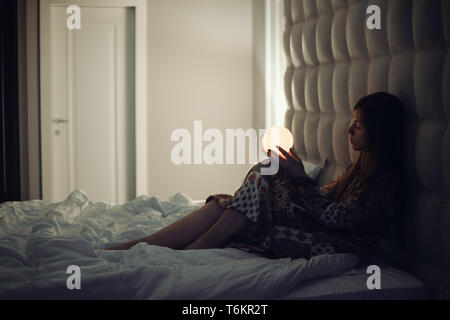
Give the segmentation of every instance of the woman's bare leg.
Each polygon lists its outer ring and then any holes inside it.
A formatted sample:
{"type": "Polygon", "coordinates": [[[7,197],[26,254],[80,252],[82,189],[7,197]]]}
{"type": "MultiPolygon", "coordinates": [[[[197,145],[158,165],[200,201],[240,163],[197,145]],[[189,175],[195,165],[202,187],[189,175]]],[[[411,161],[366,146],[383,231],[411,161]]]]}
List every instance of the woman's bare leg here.
{"type": "Polygon", "coordinates": [[[221,216],[224,212],[224,209],[217,204],[215,200],[210,201],[200,208],[151,235],[122,244],[115,246],[105,248],[105,250],[126,250],[140,242],[147,242],[148,244],[168,247],[174,249],[180,249],[184,248],[198,238],[210,228],[221,216]]]}
{"type": "Polygon", "coordinates": [[[191,244],[185,248],[186,250],[193,249],[197,249],[218,248],[226,240],[235,234],[239,231],[246,225],[247,221],[244,215],[239,211],[235,209],[226,209],[216,223],[195,241],[191,244]]]}

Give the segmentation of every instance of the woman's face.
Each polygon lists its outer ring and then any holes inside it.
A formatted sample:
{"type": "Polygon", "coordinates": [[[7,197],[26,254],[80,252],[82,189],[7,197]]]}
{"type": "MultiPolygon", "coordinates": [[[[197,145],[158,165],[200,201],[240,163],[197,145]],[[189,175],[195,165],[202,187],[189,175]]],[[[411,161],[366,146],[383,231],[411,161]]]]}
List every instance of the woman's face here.
{"type": "Polygon", "coordinates": [[[353,112],[353,122],[351,126],[348,130],[349,139],[352,146],[355,151],[362,151],[366,150],[367,146],[367,135],[366,131],[361,122],[361,111],[362,110],[358,109],[354,111],[353,112]]]}

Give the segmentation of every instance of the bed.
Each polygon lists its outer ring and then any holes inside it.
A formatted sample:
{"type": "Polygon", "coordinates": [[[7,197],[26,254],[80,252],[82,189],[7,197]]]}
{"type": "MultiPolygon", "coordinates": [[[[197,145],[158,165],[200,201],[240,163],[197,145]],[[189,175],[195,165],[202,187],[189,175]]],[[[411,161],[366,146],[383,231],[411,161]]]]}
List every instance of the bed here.
{"type": "Polygon", "coordinates": [[[328,162],[317,177],[318,184],[324,184],[339,176],[356,157],[344,135],[351,122],[352,107],[360,97],[378,91],[387,91],[397,95],[407,107],[408,119],[404,155],[405,172],[409,187],[407,200],[400,224],[381,240],[371,260],[363,263],[351,254],[323,255],[309,259],[267,259],[234,248],[180,251],[140,243],[127,251],[104,251],[106,245],[123,242],[149,234],[189,213],[203,204],[203,200],[195,201],[186,193],[177,192],[165,202],[154,196],[143,196],[115,206],[100,202],[93,203],[82,189],[74,190],[64,202],[52,203],[41,200],[5,203],[0,205],[0,299],[337,299],[432,299],[449,296],[445,288],[450,281],[450,107],[449,0],[284,0],[284,51],[287,63],[284,85],[288,109],[285,116],[285,126],[293,132],[295,149],[303,160],[317,166],[327,158],[328,162]],[[366,9],[373,3],[381,8],[381,30],[368,30],[365,26],[366,9]],[[369,289],[367,267],[378,265],[381,271],[381,289],[369,289]]]}
{"type": "MultiPolygon", "coordinates": [[[[417,284],[408,280],[409,275],[422,282],[430,298],[447,297],[450,278],[450,125],[450,50],[450,2],[445,0],[284,0],[283,41],[287,66],[284,79],[284,86],[288,109],[285,115],[285,126],[293,132],[295,149],[302,159],[316,164],[326,158],[330,161],[320,176],[318,184],[326,184],[344,171],[357,158],[344,134],[352,122],[352,108],[361,97],[375,92],[384,91],[394,94],[403,102],[407,115],[403,149],[404,176],[408,187],[403,208],[394,227],[377,245],[377,257],[394,269],[386,276],[403,283],[403,287],[418,288],[417,284]],[[379,9],[380,29],[369,29],[366,24],[369,16],[373,16],[373,4],[379,9]]],[[[335,293],[331,292],[329,297],[352,297],[359,287],[354,276],[328,280],[329,288],[346,287],[335,293]]],[[[300,289],[299,296],[326,296],[326,289],[320,290],[323,283],[312,280],[310,287],[300,289]]],[[[394,289],[389,292],[381,291],[362,292],[363,296],[373,297],[386,295],[407,296],[421,293],[394,289]]]]}
{"type": "Polygon", "coordinates": [[[0,208],[0,299],[133,299],[184,300],[289,299],[402,298],[406,299],[423,298],[423,286],[419,280],[398,270],[382,265],[381,290],[377,294],[370,293],[366,284],[368,276],[365,266],[361,266],[356,256],[349,254],[322,255],[309,259],[267,259],[255,254],[232,248],[200,250],[176,250],[141,243],[125,251],[104,251],[104,246],[137,238],[151,233],[180,218],[203,205],[204,201],[194,201],[187,194],[177,193],[164,202],[157,197],[142,196],[125,203],[113,206],[103,202],[92,202],[83,190],[77,189],[70,194],[66,200],[54,203],[41,200],[3,203],[0,208]],[[79,268],[78,287],[74,277],[73,265],[79,268]]]}

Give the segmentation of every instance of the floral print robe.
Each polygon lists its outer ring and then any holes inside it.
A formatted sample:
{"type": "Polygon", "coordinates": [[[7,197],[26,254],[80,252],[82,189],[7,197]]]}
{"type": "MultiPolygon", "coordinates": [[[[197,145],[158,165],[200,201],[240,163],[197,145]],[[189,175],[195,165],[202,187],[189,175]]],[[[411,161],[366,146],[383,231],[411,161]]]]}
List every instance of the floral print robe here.
{"type": "Polygon", "coordinates": [[[351,196],[339,203],[334,202],[325,195],[326,190],[342,178],[343,174],[330,184],[319,187],[316,182],[307,176],[303,177],[293,178],[281,166],[276,175],[261,175],[260,167],[265,165],[260,162],[249,171],[242,185],[233,195],[225,194],[210,195],[205,201],[215,200],[222,208],[235,208],[247,217],[247,225],[229,240],[223,247],[232,247],[261,254],[270,258],[309,258],[316,255],[330,253],[353,253],[361,255],[381,238],[389,228],[391,218],[399,207],[399,175],[394,172],[382,172],[373,179],[363,199],[355,188],[357,178],[349,185],[351,196]]]}

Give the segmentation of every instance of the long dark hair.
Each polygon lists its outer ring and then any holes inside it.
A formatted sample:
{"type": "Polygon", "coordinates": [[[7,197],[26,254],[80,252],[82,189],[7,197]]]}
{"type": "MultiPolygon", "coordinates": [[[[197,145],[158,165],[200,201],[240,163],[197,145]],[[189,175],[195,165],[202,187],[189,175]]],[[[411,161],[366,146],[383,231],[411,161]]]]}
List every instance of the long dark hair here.
{"type": "Polygon", "coordinates": [[[341,177],[332,187],[327,190],[327,196],[338,203],[352,194],[346,189],[355,177],[359,177],[357,188],[362,194],[374,176],[385,170],[397,170],[401,173],[401,157],[404,127],[405,122],[403,105],[397,97],[391,94],[384,92],[378,92],[361,98],[354,107],[354,110],[361,110],[361,121],[367,133],[368,141],[367,150],[359,152],[357,161],[349,166],[345,172],[341,177]]]}

